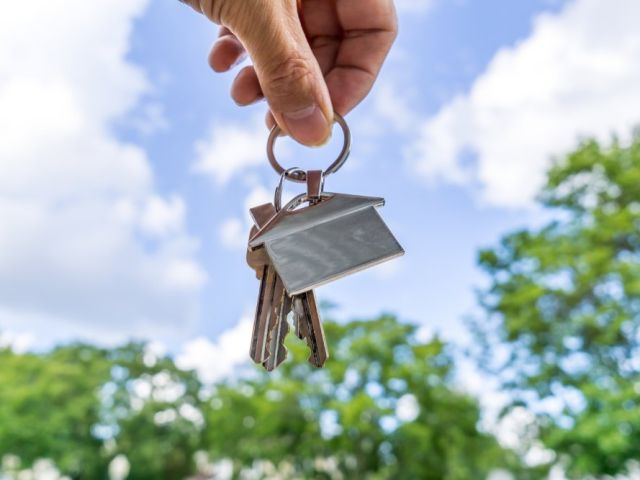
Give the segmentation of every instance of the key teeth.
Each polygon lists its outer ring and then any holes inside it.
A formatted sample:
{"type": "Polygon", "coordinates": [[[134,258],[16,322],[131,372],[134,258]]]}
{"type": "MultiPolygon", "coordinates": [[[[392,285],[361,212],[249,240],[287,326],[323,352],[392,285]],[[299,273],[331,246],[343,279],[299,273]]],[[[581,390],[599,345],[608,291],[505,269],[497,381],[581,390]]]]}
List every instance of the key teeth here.
{"type": "Polygon", "coordinates": [[[250,356],[253,362],[258,365],[262,364],[267,361],[270,355],[269,349],[267,345],[264,352],[264,357],[262,358],[259,357],[256,352],[250,352],[250,356]]]}
{"type": "Polygon", "coordinates": [[[313,291],[309,291],[299,298],[297,313],[297,318],[300,332],[306,343],[311,353],[307,361],[316,368],[322,368],[326,362],[329,356],[324,331],[317,307],[315,296],[313,291]]]}
{"type": "Polygon", "coordinates": [[[276,303],[277,307],[272,310],[272,322],[270,325],[268,341],[269,352],[269,356],[263,364],[267,371],[273,371],[287,359],[288,352],[284,344],[286,337],[290,330],[288,319],[288,315],[291,310],[291,300],[281,283],[282,291],[279,301],[276,303]]]}
{"type": "MultiPolygon", "coordinates": [[[[308,362],[312,365],[317,368],[322,368],[326,362],[329,357],[329,355],[325,345],[324,344],[322,350],[318,349],[314,349],[314,345],[318,346],[317,339],[311,339],[313,334],[312,330],[307,330],[307,335],[303,338],[305,342],[311,353],[308,358],[308,362]]],[[[324,334],[322,337],[324,338],[324,334]]]]}
{"type": "Polygon", "coordinates": [[[264,265],[262,272],[262,276],[254,320],[254,325],[250,349],[250,356],[255,363],[260,364],[267,360],[269,353],[269,337],[272,327],[272,309],[273,295],[275,291],[277,280],[275,273],[268,265],[264,265]]]}
{"type": "Polygon", "coordinates": [[[271,357],[268,359],[262,364],[266,371],[271,372],[273,371],[281,365],[288,357],[288,348],[287,350],[285,346],[282,351],[282,355],[281,357],[277,357],[275,362],[270,362],[271,357]]]}
{"type": "Polygon", "coordinates": [[[316,357],[317,353],[313,352],[312,342],[308,337],[306,340],[307,345],[311,351],[311,353],[307,361],[313,366],[319,369],[324,367],[325,364],[329,357],[328,352],[325,356],[319,357],[316,361],[316,357]]]}
{"type": "Polygon", "coordinates": [[[295,320],[296,330],[295,332],[297,337],[301,340],[306,340],[307,338],[308,332],[305,326],[301,325],[301,320],[298,314],[294,314],[295,320]]]}
{"type": "MultiPolygon", "coordinates": [[[[261,364],[265,366],[265,369],[267,363],[271,357],[270,346],[271,341],[272,337],[272,333],[273,329],[269,327],[266,339],[266,343],[264,351],[264,358],[261,360],[256,360],[256,364],[261,364]]],[[[272,370],[266,369],[270,371],[272,370]]]]}
{"type": "Polygon", "coordinates": [[[262,352],[256,348],[258,343],[253,339],[250,351],[250,356],[253,361],[257,364],[261,364],[267,361],[270,355],[269,343],[271,335],[271,331],[272,330],[268,329],[265,342],[264,349],[262,352]],[[258,354],[262,353],[262,357],[258,354]]]}
{"type": "Polygon", "coordinates": [[[285,317],[281,325],[281,329],[280,336],[281,340],[275,353],[274,357],[269,356],[263,363],[264,368],[269,372],[273,371],[278,367],[287,359],[288,355],[288,350],[284,344],[284,341],[290,330],[289,324],[285,317]]]}

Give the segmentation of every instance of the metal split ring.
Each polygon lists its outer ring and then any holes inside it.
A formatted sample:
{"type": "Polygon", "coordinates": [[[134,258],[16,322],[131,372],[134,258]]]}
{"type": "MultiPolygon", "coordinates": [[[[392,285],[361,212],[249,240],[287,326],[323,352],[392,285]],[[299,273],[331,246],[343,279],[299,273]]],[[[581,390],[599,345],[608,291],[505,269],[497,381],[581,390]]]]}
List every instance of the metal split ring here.
{"type": "Polygon", "coordinates": [[[293,167],[282,171],[280,176],[280,180],[275,190],[274,199],[274,204],[276,212],[280,212],[282,205],[282,196],[285,178],[292,178],[293,175],[298,175],[303,174],[306,180],[306,172],[298,167],[293,167]]]}
{"type": "MultiPolygon", "coordinates": [[[[296,167],[285,170],[275,158],[274,149],[275,142],[282,130],[277,124],[271,130],[267,144],[267,155],[270,163],[276,172],[291,181],[302,183],[306,182],[306,171],[296,167]]],[[[351,146],[351,132],[346,122],[343,117],[336,113],[334,115],[335,122],[339,124],[343,131],[344,137],[344,145],[338,157],[323,173],[324,176],[337,172],[344,164],[349,157],[351,146]]]]}
{"type": "MultiPolygon", "coordinates": [[[[311,198],[307,193],[303,193],[293,198],[283,207],[277,210],[278,213],[282,210],[286,211],[290,211],[294,210],[301,205],[306,202],[311,202],[316,198],[311,198]]],[[[325,200],[334,196],[336,194],[326,192],[322,192],[318,198],[325,199],[325,200]]]]}

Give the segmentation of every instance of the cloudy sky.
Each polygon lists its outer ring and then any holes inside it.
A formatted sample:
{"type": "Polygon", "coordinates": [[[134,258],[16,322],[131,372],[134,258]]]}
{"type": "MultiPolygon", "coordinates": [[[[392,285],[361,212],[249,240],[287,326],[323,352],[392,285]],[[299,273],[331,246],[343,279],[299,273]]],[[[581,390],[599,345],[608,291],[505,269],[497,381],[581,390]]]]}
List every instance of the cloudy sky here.
{"type": "MultiPolygon", "coordinates": [[[[247,357],[251,317],[258,285],[244,261],[248,207],[269,200],[278,179],[265,160],[264,103],[241,110],[227,97],[233,75],[214,75],[205,61],[217,29],[176,0],[38,0],[6,3],[0,21],[0,342],[19,348],[43,348],[72,338],[110,344],[134,337],[155,340],[177,354],[183,365],[207,365],[210,379],[225,374],[247,357]]],[[[590,134],[605,140],[614,132],[624,137],[639,120],[640,86],[640,3],[634,0],[484,0],[398,0],[401,33],[372,95],[348,117],[355,138],[352,156],[344,170],[327,180],[327,190],[386,197],[387,205],[381,212],[408,252],[402,259],[322,288],[319,297],[339,305],[334,314],[342,319],[368,317],[386,310],[455,341],[466,338],[462,318],[474,309],[473,288],[484,281],[475,264],[475,252],[512,228],[536,224],[545,215],[531,204],[551,158],[571,149],[579,138],[590,134]]],[[[306,167],[327,165],[342,145],[338,131],[328,148],[310,151],[283,139],[276,150],[286,164],[306,167]]]]}

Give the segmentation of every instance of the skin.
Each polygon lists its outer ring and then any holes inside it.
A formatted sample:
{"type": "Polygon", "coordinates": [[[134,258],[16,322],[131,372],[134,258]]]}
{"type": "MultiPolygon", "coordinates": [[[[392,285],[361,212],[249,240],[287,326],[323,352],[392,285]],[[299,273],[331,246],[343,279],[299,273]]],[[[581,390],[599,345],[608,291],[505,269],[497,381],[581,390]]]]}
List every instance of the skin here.
{"type": "Polygon", "coordinates": [[[192,0],[185,2],[220,26],[220,34],[209,55],[209,63],[215,72],[228,72],[249,54],[253,64],[238,71],[232,86],[231,98],[242,107],[264,99],[270,104],[266,122],[272,127],[274,120],[288,134],[304,145],[321,145],[329,139],[334,111],[344,116],[366,97],[373,85],[397,34],[397,20],[392,0],[192,0]]]}

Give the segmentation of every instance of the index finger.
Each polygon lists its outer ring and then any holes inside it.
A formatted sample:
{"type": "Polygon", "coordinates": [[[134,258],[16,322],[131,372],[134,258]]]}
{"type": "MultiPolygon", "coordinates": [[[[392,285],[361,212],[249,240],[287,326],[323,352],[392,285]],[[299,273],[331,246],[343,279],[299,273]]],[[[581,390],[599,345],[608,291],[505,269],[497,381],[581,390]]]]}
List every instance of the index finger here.
{"type": "Polygon", "coordinates": [[[335,60],[334,66],[326,76],[326,82],[333,102],[334,110],[344,116],[366,97],[378,75],[381,67],[397,35],[397,20],[393,0],[336,0],[337,15],[343,35],[335,60]]]}

